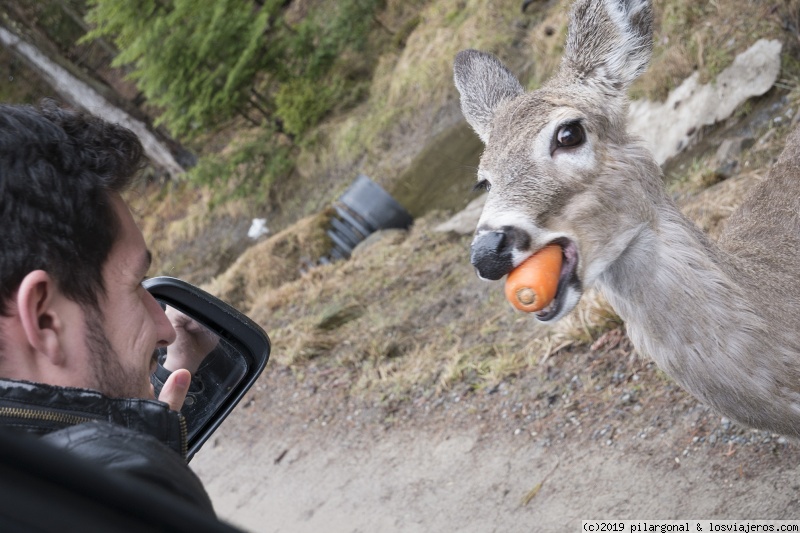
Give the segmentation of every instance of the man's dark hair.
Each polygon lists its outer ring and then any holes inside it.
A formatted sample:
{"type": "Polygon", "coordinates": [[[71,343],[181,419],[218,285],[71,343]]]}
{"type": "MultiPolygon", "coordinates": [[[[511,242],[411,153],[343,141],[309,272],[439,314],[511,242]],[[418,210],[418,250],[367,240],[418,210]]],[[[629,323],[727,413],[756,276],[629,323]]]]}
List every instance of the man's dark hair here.
{"type": "Polygon", "coordinates": [[[50,274],[67,297],[81,304],[97,307],[99,294],[104,293],[102,268],[119,233],[120,224],[110,200],[109,192],[121,192],[129,186],[141,163],[143,150],[138,138],[130,130],[84,113],[62,108],[51,100],[44,100],[38,110],[32,106],[0,105],[0,295],[0,315],[7,312],[7,303],[28,273],[41,268],[50,274]]]}

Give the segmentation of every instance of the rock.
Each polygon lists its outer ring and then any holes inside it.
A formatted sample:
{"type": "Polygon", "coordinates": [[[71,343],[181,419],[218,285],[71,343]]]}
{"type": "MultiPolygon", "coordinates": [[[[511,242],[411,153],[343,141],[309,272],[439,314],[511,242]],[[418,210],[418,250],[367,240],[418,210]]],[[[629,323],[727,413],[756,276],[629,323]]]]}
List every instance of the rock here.
{"type": "Polygon", "coordinates": [[[750,147],[756,142],[752,137],[736,137],[724,140],[720,145],[715,155],[714,164],[716,165],[715,172],[718,181],[732,177],[739,170],[739,161],[742,151],[750,147]]]}
{"type": "Polygon", "coordinates": [[[396,245],[402,243],[408,235],[408,229],[391,228],[389,229],[379,230],[372,233],[365,239],[356,245],[351,254],[352,257],[360,255],[378,243],[383,243],[389,245],[396,245]]]}
{"type": "Polygon", "coordinates": [[[732,161],[737,161],[743,149],[743,138],[730,138],[723,141],[718,148],[715,157],[716,165],[720,167],[728,165],[732,161]]]}
{"type": "Polygon", "coordinates": [[[738,160],[730,160],[725,163],[717,167],[711,175],[706,178],[703,182],[707,187],[728,179],[735,175],[738,169],[738,160]]]}
{"type": "Polygon", "coordinates": [[[475,230],[486,200],[487,194],[483,194],[468,204],[466,208],[447,221],[437,226],[434,230],[440,232],[444,232],[453,231],[460,234],[469,234],[475,231],[475,230]]]}
{"type": "Polygon", "coordinates": [[[658,163],[662,164],[691,144],[704,126],[711,125],[730,116],[736,108],[750,97],[762,95],[773,86],[780,71],[780,54],[782,46],[779,41],[761,39],[735,59],[732,65],[719,74],[713,83],[700,85],[698,73],[693,74],[671,93],[665,102],[635,101],[631,103],[629,114],[629,129],[644,140],[653,153],[658,163]]]}

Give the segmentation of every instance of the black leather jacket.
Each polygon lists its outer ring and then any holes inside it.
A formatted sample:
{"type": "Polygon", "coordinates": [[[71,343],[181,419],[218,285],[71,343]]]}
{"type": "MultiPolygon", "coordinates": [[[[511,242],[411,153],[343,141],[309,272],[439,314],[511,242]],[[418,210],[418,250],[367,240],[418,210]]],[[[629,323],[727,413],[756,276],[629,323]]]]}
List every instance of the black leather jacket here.
{"type": "Polygon", "coordinates": [[[200,481],[185,461],[187,450],[186,423],[181,414],[168,408],[167,404],[153,400],[131,399],[112,399],[92,390],[59,387],[37,383],[0,379],[0,428],[37,435],[47,442],[93,462],[108,469],[126,473],[156,484],[194,503],[204,510],[213,513],[212,504],[200,481]]]}

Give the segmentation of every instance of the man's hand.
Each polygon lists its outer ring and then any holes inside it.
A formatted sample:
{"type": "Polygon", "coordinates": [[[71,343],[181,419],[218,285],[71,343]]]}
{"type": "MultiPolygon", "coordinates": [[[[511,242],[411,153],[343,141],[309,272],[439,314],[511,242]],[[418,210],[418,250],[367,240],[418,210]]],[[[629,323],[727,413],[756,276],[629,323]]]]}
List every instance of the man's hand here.
{"type": "Polygon", "coordinates": [[[180,411],[184,402],[191,384],[192,374],[196,372],[203,360],[218,345],[219,337],[188,316],[172,307],[168,307],[165,312],[176,332],[176,340],[168,346],[163,367],[173,372],[165,381],[157,400],[167,403],[172,410],[180,411]]]}
{"type": "Polygon", "coordinates": [[[176,339],[167,349],[166,359],[163,364],[164,368],[173,371],[183,368],[195,373],[204,359],[216,346],[219,340],[218,336],[211,332],[200,324],[183,313],[168,306],[166,313],[175,330],[177,335],[176,339]]]}
{"type": "Polygon", "coordinates": [[[172,372],[165,382],[160,394],[157,400],[167,403],[171,410],[180,411],[182,407],[191,383],[191,373],[185,369],[179,369],[172,372]]]}

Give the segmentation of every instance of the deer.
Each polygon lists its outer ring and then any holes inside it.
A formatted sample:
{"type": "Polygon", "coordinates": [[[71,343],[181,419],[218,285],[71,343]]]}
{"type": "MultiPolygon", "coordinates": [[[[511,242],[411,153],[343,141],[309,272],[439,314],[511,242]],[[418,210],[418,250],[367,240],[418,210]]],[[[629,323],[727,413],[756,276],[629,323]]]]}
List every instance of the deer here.
{"type": "Polygon", "coordinates": [[[540,323],[553,323],[573,311],[588,288],[597,288],[624,322],[627,334],[638,353],[650,358],[681,387],[720,414],[746,426],[790,437],[800,437],[800,129],[792,132],[767,178],[752,188],[714,242],[680,211],[665,186],[662,170],[644,144],[627,131],[628,88],[647,68],[653,49],[653,12],[650,0],[578,0],[571,6],[564,54],[555,74],[539,88],[528,93],[505,65],[493,54],[469,49],[456,54],[453,70],[463,116],[485,145],[478,168],[476,187],[488,192],[470,247],[470,259],[480,279],[498,280],[544,246],[557,243],[563,252],[555,299],[533,316],[540,323]]]}

